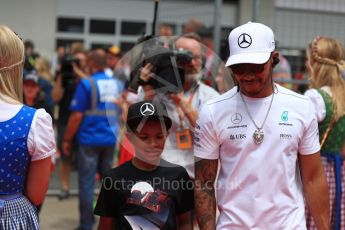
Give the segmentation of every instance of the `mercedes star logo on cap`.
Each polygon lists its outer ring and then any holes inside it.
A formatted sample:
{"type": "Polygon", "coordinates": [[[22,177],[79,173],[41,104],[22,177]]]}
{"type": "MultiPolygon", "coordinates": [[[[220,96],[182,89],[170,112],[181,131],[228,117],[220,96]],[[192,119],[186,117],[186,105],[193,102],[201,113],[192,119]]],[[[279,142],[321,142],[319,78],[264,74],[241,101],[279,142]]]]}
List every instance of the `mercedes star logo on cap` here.
{"type": "Polygon", "coordinates": [[[148,116],[153,115],[155,111],[154,106],[150,103],[145,103],[140,107],[140,111],[143,116],[148,116]]]}
{"type": "Polygon", "coordinates": [[[241,34],[238,38],[238,43],[239,47],[243,48],[247,48],[248,47],[252,44],[252,40],[251,36],[245,33],[241,34]]]}

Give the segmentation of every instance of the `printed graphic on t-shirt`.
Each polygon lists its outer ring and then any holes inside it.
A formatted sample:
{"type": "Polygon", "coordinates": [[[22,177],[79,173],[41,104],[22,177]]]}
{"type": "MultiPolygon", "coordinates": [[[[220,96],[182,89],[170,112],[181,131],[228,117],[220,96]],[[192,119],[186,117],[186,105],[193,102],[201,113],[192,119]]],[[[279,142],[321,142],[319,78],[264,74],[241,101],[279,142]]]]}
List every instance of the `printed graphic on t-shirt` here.
{"type": "Polygon", "coordinates": [[[149,183],[141,181],[135,184],[134,185],[131,190],[131,194],[127,201],[128,204],[137,205],[145,208],[151,212],[144,215],[130,215],[124,216],[133,229],[144,230],[150,230],[161,229],[165,224],[168,218],[169,214],[169,207],[170,199],[168,196],[168,194],[158,189],[154,190],[154,189],[149,183]]]}

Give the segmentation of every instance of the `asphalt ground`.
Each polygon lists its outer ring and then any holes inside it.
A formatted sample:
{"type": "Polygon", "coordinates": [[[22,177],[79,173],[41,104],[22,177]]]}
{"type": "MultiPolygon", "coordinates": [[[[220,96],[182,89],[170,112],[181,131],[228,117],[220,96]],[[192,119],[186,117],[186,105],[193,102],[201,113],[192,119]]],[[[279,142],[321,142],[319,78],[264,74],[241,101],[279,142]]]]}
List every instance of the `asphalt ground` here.
{"type": "MultiPolygon", "coordinates": [[[[78,198],[78,189],[77,172],[75,171],[72,172],[70,178],[70,190],[71,196],[67,199],[60,201],[57,196],[60,192],[61,183],[58,174],[59,166],[58,168],[59,161],[57,161],[55,169],[51,177],[50,182],[49,189],[46,197],[41,209],[40,216],[40,225],[42,230],[72,230],[78,227],[79,221],[78,198]]],[[[95,184],[95,201],[100,187],[100,182],[97,181],[95,184]]],[[[93,229],[97,229],[98,217],[96,217],[96,223],[93,229]]]]}

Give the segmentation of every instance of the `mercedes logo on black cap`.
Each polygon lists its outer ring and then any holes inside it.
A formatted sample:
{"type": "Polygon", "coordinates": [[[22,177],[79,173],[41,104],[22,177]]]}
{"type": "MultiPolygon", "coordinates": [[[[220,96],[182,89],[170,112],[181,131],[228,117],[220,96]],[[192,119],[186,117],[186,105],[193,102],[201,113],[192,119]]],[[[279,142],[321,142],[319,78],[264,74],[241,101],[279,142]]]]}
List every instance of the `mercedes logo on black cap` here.
{"type": "Polygon", "coordinates": [[[155,110],[154,106],[150,103],[144,103],[140,108],[140,113],[144,116],[149,116],[154,114],[155,110]]]}
{"type": "Polygon", "coordinates": [[[245,33],[241,34],[238,38],[238,43],[239,47],[243,48],[247,48],[248,47],[252,44],[252,40],[251,36],[245,33]]]}

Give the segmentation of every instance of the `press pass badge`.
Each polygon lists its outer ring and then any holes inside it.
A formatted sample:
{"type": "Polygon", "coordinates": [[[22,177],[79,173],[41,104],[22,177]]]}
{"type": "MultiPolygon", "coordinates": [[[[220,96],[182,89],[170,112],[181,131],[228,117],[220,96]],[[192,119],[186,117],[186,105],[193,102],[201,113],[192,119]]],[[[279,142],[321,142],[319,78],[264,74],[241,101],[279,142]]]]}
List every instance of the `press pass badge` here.
{"type": "Polygon", "coordinates": [[[184,129],[182,130],[178,130],[176,133],[177,147],[180,149],[185,149],[183,150],[191,149],[192,147],[192,137],[190,129],[184,129]]]}

